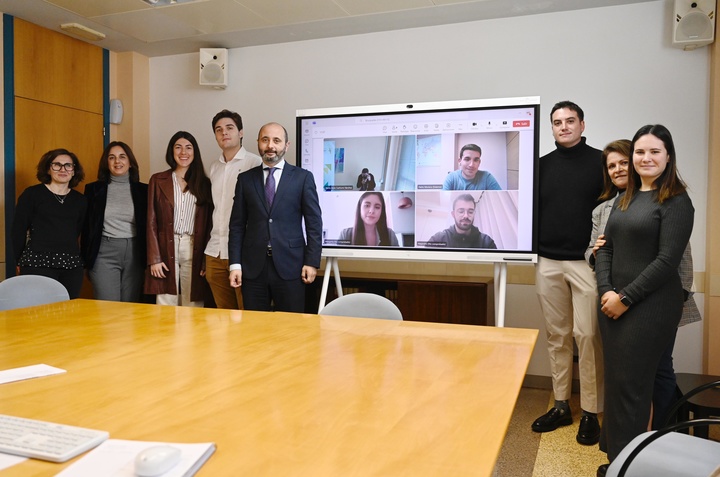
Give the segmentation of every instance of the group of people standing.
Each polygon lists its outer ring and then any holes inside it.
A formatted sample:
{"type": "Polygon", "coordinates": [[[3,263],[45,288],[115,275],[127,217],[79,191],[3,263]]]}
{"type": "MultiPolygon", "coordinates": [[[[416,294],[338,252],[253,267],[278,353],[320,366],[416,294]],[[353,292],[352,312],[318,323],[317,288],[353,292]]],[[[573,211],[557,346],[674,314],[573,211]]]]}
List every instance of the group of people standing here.
{"type": "MultiPolygon", "coordinates": [[[[573,337],[577,343],[582,414],[576,440],[583,445],[599,444],[611,463],[632,439],[643,432],[662,426],[677,394],[672,355],[678,325],[701,319],[692,295],[692,261],[689,244],[695,211],[678,172],[674,143],[670,132],[663,125],[648,125],[639,129],[631,140],[613,141],[602,151],[590,147],[582,135],[585,126],[583,110],[573,102],[563,101],[555,105],[550,114],[556,149],[540,159],[539,250],[536,278],[538,298],[545,318],[555,403],[550,410],[531,424],[535,432],[549,432],[573,422],[569,402],[572,381],[573,337]],[[596,414],[603,412],[602,427],[596,414]]],[[[608,463],[597,469],[598,477],[606,474],[608,463]]]]}
{"type": "Polygon", "coordinates": [[[65,149],[55,149],[44,154],[37,166],[38,184],[27,188],[18,199],[12,226],[12,246],[19,273],[49,276],[63,284],[72,299],[80,296],[85,268],[97,299],[132,302],[144,301],[144,295],[156,295],[156,304],[203,307],[208,285],[218,308],[294,311],[304,311],[304,284],[312,282],[320,265],[322,220],[313,175],[283,161],[289,142],[286,129],[275,122],[263,126],[257,138],[261,158],[242,147],[243,130],[242,119],[238,113],[223,109],[212,120],[213,131],[222,153],[206,175],[197,141],[188,131],[177,131],[168,142],[165,159],[170,169],[152,175],[148,184],[140,183],[138,163],[129,145],[117,140],[106,146],[100,159],[97,181],[86,185],[84,195],[74,189],[84,178],[84,171],[76,155],[65,149]],[[247,172],[247,181],[238,177],[247,172]]]}
{"type": "MultiPolygon", "coordinates": [[[[289,144],[287,130],[277,122],[264,125],[258,135],[258,157],[242,147],[243,127],[240,115],[224,109],[213,118],[212,127],[222,153],[206,177],[198,145],[192,134],[180,130],[169,141],[165,155],[169,170],[152,175],[149,186],[140,182],[138,162],[128,144],[111,142],[100,157],[98,180],[86,186],[84,195],[72,189],[85,178],[82,167],[74,153],[60,148],[44,154],[37,166],[38,185],[27,188],[17,201],[11,241],[20,273],[45,275],[64,283],[71,298],[79,296],[86,267],[97,299],[140,302],[142,293],[156,295],[159,304],[203,306],[205,277],[219,308],[294,311],[304,311],[304,285],[313,282],[320,264],[322,220],[313,174],[284,161],[289,144]]],[[[531,424],[535,432],[549,432],[573,422],[569,401],[572,386],[573,340],[578,344],[581,418],[576,441],[589,446],[598,443],[611,462],[636,435],[663,422],[675,396],[672,354],[678,324],[700,319],[692,297],[692,260],[689,246],[694,210],[678,171],[672,134],[661,124],[641,127],[631,140],[613,141],[602,152],[586,144],[584,114],[577,104],[564,100],[553,107],[550,115],[556,149],[539,160],[539,257],[536,269],[537,294],[546,323],[555,405],[531,424]],[[603,426],[596,416],[604,410],[603,426]]],[[[340,239],[356,244],[398,246],[394,232],[388,228],[384,198],[367,183],[357,206],[354,226],[344,230],[340,239]]],[[[468,147],[468,162],[479,164],[480,152],[468,147]]],[[[472,197],[459,196],[467,210],[475,206],[472,197]]],[[[466,211],[459,216],[471,223],[466,211]]],[[[607,465],[597,470],[603,476],[607,465]]]]}

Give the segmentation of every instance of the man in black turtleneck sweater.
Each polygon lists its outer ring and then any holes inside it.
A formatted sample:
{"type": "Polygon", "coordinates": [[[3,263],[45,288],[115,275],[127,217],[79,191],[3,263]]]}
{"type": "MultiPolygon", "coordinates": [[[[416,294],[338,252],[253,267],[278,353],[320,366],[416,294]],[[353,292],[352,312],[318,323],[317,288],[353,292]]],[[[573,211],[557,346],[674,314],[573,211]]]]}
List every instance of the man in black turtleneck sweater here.
{"type": "Polygon", "coordinates": [[[573,422],[568,402],[571,394],[573,371],[573,336],[577,342],[582,415],[576,441],[587,446],[597,444],[600,434],[597,413],[602,411],[603,393],[603,376],[601,340],[597,325],[597,287],[594,274],[584,261],[584,252],[592,230],[592,213],[603,188],[601,151],[587,145],[584,136],[584,112],[574,103],[564,100],[553,107],[550,117],[557,149],[539,159],[539,256],[536,268],[536,289],[545,320],[551,367],[555,405],[531,425],[535,432],[549,432],[573,422]]]}

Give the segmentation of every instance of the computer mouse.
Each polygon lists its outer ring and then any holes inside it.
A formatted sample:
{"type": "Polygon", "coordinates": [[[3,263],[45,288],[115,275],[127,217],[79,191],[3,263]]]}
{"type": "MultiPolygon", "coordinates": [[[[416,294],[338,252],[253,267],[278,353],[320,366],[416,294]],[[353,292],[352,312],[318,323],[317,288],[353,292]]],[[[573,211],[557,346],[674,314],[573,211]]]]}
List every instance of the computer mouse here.
{"type": "Polygon", "coordinates": [[[180,462],[182,452],[179,448],[168,445],[157,445],[145,449],[138,454],[135,459],[135,472],[138,477],[155,477],[163,474],[171,469],[180,462]]]}

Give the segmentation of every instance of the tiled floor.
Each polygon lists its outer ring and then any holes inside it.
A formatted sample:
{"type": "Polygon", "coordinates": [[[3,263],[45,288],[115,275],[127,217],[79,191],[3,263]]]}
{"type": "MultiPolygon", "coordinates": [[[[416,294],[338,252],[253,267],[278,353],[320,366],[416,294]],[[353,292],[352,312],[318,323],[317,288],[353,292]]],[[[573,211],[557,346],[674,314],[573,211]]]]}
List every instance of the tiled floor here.
{"type": "Polygon", "coordinates": [[[600,452],[597,446],[586,446],[578,444],[575,438],[580,417],[579,395],[573,394],[570,403],[574,419],[573,425],[563,427],[551,432],[542,434],[533,432],[530,427],[533,421],[548,410],[552,404],[550,391],[526,388],[522,388],[496,468],[496,477],[594,477],[598,466],[607,461],[604,453],[600,452]]]}
{"type": "Polygon", "coordinates": [[[542,435],[531,431],[530,424],[536,417],[542,414],[547,410],[550,391],[526,388],[522,388],[509,427],[495,470],[494,477],[528,477],[532,475],[542,435]]]}

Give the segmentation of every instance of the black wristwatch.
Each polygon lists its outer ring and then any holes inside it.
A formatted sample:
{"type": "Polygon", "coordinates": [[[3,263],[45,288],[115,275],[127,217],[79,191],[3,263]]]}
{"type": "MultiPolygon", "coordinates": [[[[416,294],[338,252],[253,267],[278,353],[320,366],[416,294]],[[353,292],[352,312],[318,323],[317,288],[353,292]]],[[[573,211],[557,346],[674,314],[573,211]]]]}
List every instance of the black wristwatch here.
{"type": "Polygon", "coordinates": [[[632,301],[625,295],[623,293],[619,293],[620,301],[621,303],[627,307],[629,307],[632,305],[632,301]]]}

